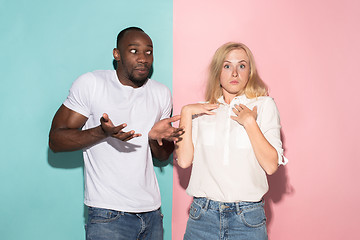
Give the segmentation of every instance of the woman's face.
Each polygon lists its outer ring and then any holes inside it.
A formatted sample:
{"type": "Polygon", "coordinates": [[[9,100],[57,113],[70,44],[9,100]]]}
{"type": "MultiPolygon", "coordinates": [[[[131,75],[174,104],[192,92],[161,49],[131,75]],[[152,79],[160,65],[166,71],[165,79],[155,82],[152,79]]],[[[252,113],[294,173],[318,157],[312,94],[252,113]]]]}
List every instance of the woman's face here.
{"type": "Polygon", "coordinates": [[[230,103],[233,98],[242,90],[244,89],[249,79],[250,67],[249,59],[244,49],[234,49],[226,55],[225,59],[223,63],[222,70],[220,76],[220,82],[225,102],[230,103]]]}

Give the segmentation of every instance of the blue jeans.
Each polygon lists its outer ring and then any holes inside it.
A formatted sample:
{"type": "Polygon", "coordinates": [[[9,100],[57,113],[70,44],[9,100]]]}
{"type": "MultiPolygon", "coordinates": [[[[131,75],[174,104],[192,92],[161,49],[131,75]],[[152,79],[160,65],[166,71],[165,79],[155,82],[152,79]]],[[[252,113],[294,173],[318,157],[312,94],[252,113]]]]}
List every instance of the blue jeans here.
{"type": "Polygon", "coordinates": [[[242,240],[267,240],[266,220],[263,201],[254,203],[252,202],[248,202],[228,203],[213,201],[206,198],[194,198],[193,202],[190,207],[189,219],[188,220],[184,240],[242,240]]]}
{"type": "Polygon", "coordinates": [[[88,222],[86,226],[86,240],[91,240],[163,240],[163,216],[161,213],[160,209],[154,211],[141,213],[130,213],[100,208],[88,207],[88,222]]]}

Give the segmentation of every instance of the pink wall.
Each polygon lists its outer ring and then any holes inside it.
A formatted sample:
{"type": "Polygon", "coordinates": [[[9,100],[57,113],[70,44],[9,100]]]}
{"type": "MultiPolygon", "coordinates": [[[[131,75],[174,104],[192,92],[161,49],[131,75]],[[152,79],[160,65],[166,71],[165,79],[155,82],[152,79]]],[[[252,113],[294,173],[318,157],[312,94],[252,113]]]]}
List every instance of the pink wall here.
{"type": "MultiPolygon", "coordinates": [[[[174,0],[174,62],[173,73],[174,113],[178,113],[184,104],[203,100],[203,91],[208,63],[215,50],[222,44],[229,41],[240,41],[246,43],[253,51],[261,76],[270,88],[270,95],[274,97],[280,111],[283,129],[285,153],[290,162],[269,178],[270,192],[266,195],[269,237],[276,240],[333,239],[352,239],[357,236],[360,192],[358,185],[360,181],[360,146],[358,138],[360,131],[358,122],[360,114],[357,97],[360,87],[359,67],[360,45],[360,2],[355,0],[332,1],[317,1],[255,0],[251,1],[237,0],[212,1],[206,0],[174,0]]],[[[188,216],[188,210],[191,199],[185,192],[189,175],[189,170],[180,170],[175,163],[174,172],[173,213],[173,240],[182,239],[188,216]]]]}

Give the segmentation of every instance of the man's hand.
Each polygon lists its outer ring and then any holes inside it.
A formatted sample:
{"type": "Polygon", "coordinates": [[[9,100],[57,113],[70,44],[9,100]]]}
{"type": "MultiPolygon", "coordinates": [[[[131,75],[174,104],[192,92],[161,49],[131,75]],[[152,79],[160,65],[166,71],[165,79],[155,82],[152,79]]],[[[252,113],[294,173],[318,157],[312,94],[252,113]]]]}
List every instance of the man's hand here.
{"type": "Polygon", "coordinates": [[[118,126],[114,126],[114,125],[107,114],[105,113],[104,113],[100,120],[101,126],[102,129],[107,136],[110,136],[118,139],[122,141],[128,141],[132,139],[133,138],[141,136],[141,134],[137,134],[134,130],[132,130],[128,132],[124,132],[121,130],[127,126],[127,124],[125,123],[118,126]]]}
{"type": "Polygon", "coordinates": [[[148,135],[150,140],[156,140],[161,147],[163,145],[162,140],[166,140],[170,142],[177,141],[179,140],[179,138],[184,132],[183,128],[178,128],[172,127],[171,123],[180,120],[180,115],[179,115],[169,118],[161,120],[154,124],[148,135]]]}

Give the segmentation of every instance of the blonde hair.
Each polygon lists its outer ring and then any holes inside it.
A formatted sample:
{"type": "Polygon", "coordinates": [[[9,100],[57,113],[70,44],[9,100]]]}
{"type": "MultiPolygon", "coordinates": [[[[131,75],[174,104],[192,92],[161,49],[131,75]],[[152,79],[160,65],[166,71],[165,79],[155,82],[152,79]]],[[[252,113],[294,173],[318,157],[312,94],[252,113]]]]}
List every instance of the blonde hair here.
{"type": "Polygon", "coordinates": [[[267,87],[258,74],[257,71],[253,55],[249,48],[245,44],[232,42],[230,42],[223,45],[217,49],[212,59],[211,63],[209,67],[209,73],[205,95],[205,100],[211,103],[217,103],[218,98],[222,96],[222,89],[220,85],[220,76],[225,58],[230,51],[237,49],[243,49],[246,53],[249,59],[249,64],[250,68],[249,79],[244,89],[240,91],[237,95],[245,94],[249,98],[253,98],[261,96],[268,96],[268,91],[267,87]]]}

